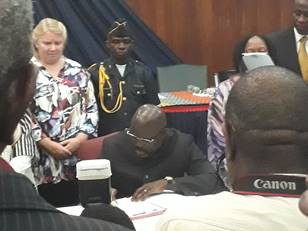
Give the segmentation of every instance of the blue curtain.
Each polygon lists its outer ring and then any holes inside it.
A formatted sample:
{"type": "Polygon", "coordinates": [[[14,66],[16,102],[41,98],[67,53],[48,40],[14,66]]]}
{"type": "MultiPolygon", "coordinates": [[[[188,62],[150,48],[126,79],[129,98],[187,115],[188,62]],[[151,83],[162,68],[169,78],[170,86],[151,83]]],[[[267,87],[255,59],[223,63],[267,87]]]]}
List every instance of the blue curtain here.
{"type": "Polygon", "coordinates": [[[181,63],[181,61],[144,23],[133,13],[124,0],[33,0],[34,18],[36,23],[43,18],[48,17],[54,18],[64,23],[68,30],[68,41],[65,53],[66,56],[79,62],[84,66],[87,67],[93,63],[102,61],[109,56],[105,46],[106,32],[114,20],[121,17],[127,19],[129,27],[135,41],[133,56],[147,65],[154,71],[156,71],[156,67],[181,63]]]}

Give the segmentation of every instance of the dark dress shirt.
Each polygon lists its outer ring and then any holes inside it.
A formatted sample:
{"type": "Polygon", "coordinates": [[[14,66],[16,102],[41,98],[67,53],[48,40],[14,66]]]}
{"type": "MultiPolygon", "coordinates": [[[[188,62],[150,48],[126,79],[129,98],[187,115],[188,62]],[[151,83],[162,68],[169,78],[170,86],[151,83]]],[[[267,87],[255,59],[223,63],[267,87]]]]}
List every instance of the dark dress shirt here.
{"type": "Polygon", "coordinates": [[[106,60],[102,63],[98,63],[90,67],[89,70],[94,87],[99,111],[98,135],[101,136],[117,131],[119,131],[129,126],[132,117],[138,107],[144,104],[151,104],[158,105],[160,102],[158,96],[158,84],[151,71],[151,70],[142,63],[136,60],[129,59],[123,77],[120,74],[114,62],[111,58],[106,60]],[[120,91],[119,90],[119,81],[125,81],[122,86],[123,92],[123,103],[119,111],[110,114],[103,111],[100,104],[99,93],[99,69],[100,65],[104,65],[106,74],[109,76],[111,88],[105,82],[104,89],[104,102],[108,109],[112,108],[115,104],[120,91]]]}
{"type": "Polygon", "coordinates": [[[43,200],[37,193],[30,181],[24,176],[20,174],[0,171],[0,230],[3,231],[85,231],[89,230],[94,231],[119,231],[130,230],[121,226],[101,220],[87,218],[67,215],[58,210],[43,200]]]}
{"type": "Polygon", "coordinates": [[[226,189],[213,168],[206,159],[201,151],[193,141],[192,136],[181,132],[175,129],[167,129],[167,135],[160,149],[147,158],[141,158],[136,155],[130,139],[124,131],[110,137],[104,141],[102,157],[111,161],[112,177],[112,186],[118,190],[117,197],[127,197],[132,195],[136,189],[146,183],[161,179],[167,176],[175,177],[175,192],[187,195],[201,195],[219,192],[226,189]]]}

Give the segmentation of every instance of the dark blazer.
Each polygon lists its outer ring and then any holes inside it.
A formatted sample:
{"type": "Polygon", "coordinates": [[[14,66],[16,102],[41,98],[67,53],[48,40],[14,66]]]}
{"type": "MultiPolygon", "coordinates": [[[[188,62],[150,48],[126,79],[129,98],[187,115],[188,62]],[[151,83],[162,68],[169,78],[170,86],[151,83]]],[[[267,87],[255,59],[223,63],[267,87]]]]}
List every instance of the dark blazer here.
{"type": "Polygon", "coordinates": [[[48,231],[89,231],[87,230],[96,231],[123,231],[130,230],[118,225],[100,220],[82,217],[68,215],[63,213],[44,201],[44,199],[40,197],[31,183],[26,177],[20,174],[0,171],[0,231],[37,231],[41,230],[48,231]]]}
{"type": "Polygon", "coordinates": [[[112,186],[118,190],[117,197],[128,197],[132,195],[136,189],[146,183],[162,179],[167,176],[174,177],[175,183],[170,189],[174,190],[178,193],[186,195],[201,195],[219,192],[226,189],[217,174],[215,170],[206,159],[201,151],[194,142],[192,136],[181,132],[175,129],[166,129],[166,137],[162,145],[157,151],[147,158],[141,158],[136,155],[134,146],[124,131],[107,138],[104,142],[102,158],[109,159],[111,163],[112,177],[112,186]]]}
{"type": "Polygon", "coordinates": [[[267,37],[268,37],[273,44],[276,50],[277,58],[277,60],[276,65],[284,67],[289,69],[301,75],[300,65],[298,60],[298,56],[294,32],[294,28],[293,27],[289,27],[289,28],[282,30],[283,31],[274,32],[266,36],[267,37]]]}

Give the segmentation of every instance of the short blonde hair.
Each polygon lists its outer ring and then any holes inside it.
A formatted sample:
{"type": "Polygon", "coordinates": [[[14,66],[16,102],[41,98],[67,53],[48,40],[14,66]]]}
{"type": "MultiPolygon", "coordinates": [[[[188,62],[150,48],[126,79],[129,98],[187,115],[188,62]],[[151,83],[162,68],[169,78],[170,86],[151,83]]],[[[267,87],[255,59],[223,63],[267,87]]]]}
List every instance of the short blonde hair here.
{"type": "Polygon", "coordinates": [[[37,50],[35,46],[40,37],[44,35],[46,32],[50,32],[63,37],[65,44],[67,40],[67,31],[65,25],[61,22],[55,19],[49,18],[44,18],[36,25],[32,32],[32,46],[34,55],[37,57],[37,50]]]}

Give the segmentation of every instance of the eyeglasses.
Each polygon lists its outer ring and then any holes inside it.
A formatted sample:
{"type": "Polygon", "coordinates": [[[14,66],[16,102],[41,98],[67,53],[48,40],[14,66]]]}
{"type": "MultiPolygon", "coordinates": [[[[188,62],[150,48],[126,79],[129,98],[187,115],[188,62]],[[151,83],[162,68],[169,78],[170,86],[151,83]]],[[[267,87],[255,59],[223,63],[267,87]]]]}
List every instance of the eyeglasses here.
{"type": "Polygon", "coordinates": [[[139,141],[141,141],[149,143],[153,143],[155,140],[156,139],[150,138],[142,138],[135,135],[129,131],[130,130],[126,128],[125,130],[127,135],[134,138],[135,139],[139,141]]]}

